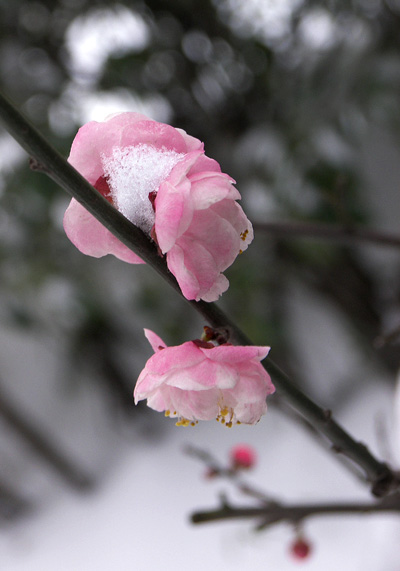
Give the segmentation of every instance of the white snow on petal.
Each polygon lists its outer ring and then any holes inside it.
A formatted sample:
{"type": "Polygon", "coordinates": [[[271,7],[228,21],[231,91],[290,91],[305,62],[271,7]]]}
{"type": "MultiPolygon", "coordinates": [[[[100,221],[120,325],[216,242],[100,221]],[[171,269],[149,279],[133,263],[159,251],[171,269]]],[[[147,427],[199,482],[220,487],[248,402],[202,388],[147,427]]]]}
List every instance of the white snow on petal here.
{"type": "Polygon", "coordinates": [[[139,144],[139,145],[121,148],[115,146],[111,157],[101,156],[105,175],[108,181],[114,203],[120,212],[133,223],[149,235],[154,222],[155,216],[149,197],[149,192],[157,192],[160,185],[168,176],[173,168],[185,155],[166,149],[159,149],[147,144],[139,144]]]}

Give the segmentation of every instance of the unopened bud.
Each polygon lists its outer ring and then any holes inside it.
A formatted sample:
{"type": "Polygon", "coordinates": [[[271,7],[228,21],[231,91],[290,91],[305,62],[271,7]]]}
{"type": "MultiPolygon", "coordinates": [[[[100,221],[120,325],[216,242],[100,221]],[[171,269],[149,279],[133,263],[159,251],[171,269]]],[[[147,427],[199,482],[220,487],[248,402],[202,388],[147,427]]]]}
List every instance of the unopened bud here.
{"type": "Polygon", "coordinates": [[[310,543],[303,538],[299,536],[291,546],[290,549],[291,554],[294,558],[298,560],[302,560],[308,558],[311,552],[311,547],[310,543]]]}
{"type": "Polygon", "coordinates": [[[256,452],[251,447],[247,445],[242,444],[236,446],[231,450],[230,455],[233,469],[250,469],[255,465],[256,461],[256,452]]]}

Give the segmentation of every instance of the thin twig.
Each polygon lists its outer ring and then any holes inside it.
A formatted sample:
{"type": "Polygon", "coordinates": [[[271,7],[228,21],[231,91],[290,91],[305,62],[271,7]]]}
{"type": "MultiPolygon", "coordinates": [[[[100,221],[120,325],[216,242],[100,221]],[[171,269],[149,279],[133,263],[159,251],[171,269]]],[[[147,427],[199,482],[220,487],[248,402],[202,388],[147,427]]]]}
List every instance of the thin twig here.
{"type": "Polygon", "coordinates": [[[266,504],[271,505],[275,503],[275,499],[245,482],[241,476],[240,470],[223,466],[207,451],[192,445],[186,445],[183,451],[188,455],[198,459],[205,464],[211,474],[220,477],[224,477],[231,481],[241,493],[258,500],[266,504]]]}
{"type": "MultiPolygon", "coordinates": [[[[173,275],[169,272],[164,258],[160,257],[154,244],[145,234],[122,215],[83,178],[30,124],[4,97],[0,95],[0,117],[9,132],[52,179],[74,197],[92,214],[121,241],[150,265],[180,293],[179,287],[173,275]]],[[[390,469],[388,465],[377,460],[362,443],[357,442],[333,420],[330,413],[320,407],[290,381],[286,374],[273,363],[270,358],[266,358],[262,364],[271,376],[278,392],[287,399],[289,403],[331,441],[335,449],[350,458],[364,470],[366,478],[371,484],[373,495],[383,496],[398,488],[400,484],[398,476],[390,469]]],[[[232,334],[232,341],[246,346],[252,344],[248,337],[213,303],[188,301],[208,322],[211,326],[228,328],[232,334]]]]}
{"type": "Polygon", "coordinates": [[[355,243],[365,243],[388,247],[400,248],[400,236],[397,236],[383,232],[358,226],[350,225],[331,224],[291,221],[284,221],[262,222],[257,221],[252,223],[255,230],[267,233],[276,237],[287,238],[291,237],[332,241],[338,243],[352,245],[355,243]]]}

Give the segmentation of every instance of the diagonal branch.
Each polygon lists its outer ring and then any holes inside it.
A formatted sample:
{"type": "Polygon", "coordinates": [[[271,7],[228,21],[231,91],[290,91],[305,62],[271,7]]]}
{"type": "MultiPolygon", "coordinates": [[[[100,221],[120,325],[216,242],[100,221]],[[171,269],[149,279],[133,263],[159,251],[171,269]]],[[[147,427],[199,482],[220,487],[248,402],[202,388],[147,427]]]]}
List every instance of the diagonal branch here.
{"type": "MultiPolygon", "coordinates": [[[[164,258],[160,257],[154,244],[145,234],[122,215],[85,180],[30,124],[4,97],[0,95],[0,118],[6,128],[34,160],[37,168],[45,173],[77,200],[121,241],[150,265],[180,293],[179,287],[173,275],[169,272],[164,258]]],[[[370,482],[373,495],[383,496],[400,487],[399,477],[385,463],[381,462],[372,455],[364,444],[355,441],[332,417],[330,411],[326,411],[315,403],[292,382],[270,359],[266,358],[262,363],[271,376],[278,392],[302,415],[314,426],[331,441],[334,449],[350,458],[364,471],[366,480],[370,482]]],[[[211,303],[188,301],[213,327],[228,327],[232,334],[232,338],[236,343],[246,345],[252,344],[248,338],[219,308],[216,304],[211,303]]]]}
{"type": "Polygon", "coordinates": [[[48,436],[34,424],[32,420],[27,417],[25,413],[21,413],[6,395],[0,386],[0,418],[6,422],[23,440],[26,445],[31,449],[69,485],[79,491],[85,492],[93,488],[95,483],[93,478],[82,470],[61,451],[57,443],[50,441],[48,436]]]}

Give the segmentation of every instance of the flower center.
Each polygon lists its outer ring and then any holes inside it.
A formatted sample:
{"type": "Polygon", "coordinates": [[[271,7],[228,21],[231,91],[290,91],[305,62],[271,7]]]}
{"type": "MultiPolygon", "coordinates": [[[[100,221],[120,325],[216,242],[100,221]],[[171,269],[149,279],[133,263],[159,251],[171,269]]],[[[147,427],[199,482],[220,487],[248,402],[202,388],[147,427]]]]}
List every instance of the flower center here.
{"type": "Polygon", "coordinates": [[[169,175],[171,171],[184,155],[168,149],[160,149],[148,144],[140,144],[135,146],[114,148],[110,157],[101,156],[105,176],[111,191],[111,196],[116,207],[123,215],[149,235],[154,224],[155,215],[153,207],[149,197],[149,193],[156,193],[160,185],[169,175]]]}

